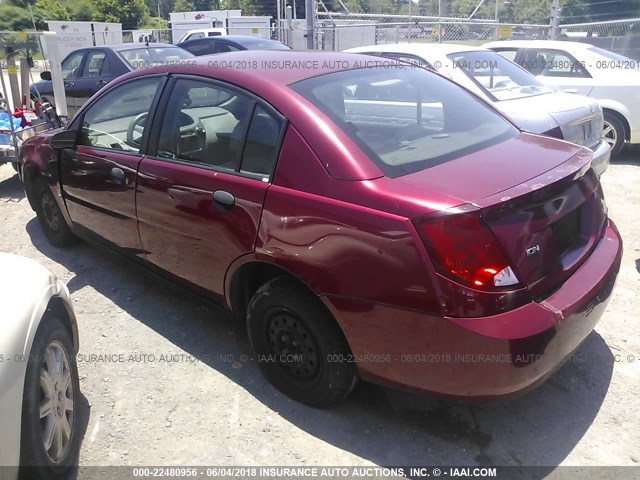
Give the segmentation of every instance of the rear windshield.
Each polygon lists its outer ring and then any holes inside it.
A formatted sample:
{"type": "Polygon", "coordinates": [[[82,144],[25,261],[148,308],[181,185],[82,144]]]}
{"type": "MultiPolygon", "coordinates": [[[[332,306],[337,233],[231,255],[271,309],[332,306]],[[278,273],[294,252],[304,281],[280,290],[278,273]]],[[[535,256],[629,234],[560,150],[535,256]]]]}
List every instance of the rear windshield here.
{"type": "Polygon", "coordinates": [[[607,64],[608,68],[613,68],[612,65],[619,67],[617,68],[633,69],[640,70],[640,62],[614,52],[597,47],[589,47],[588,50],[595,53],[614,61],[609,64],[607,64]]]}
{"type": "Polygon", "coordinates": [[[338,125],[376,163],[386,176],[396,177],[426,169],[493,145],[517,135],[517,130],[501,116],[469,92],[431,72],[404,64],[393,67],[366,68],[332,73],[304,80],[290,85],[294,90],[311,102],[338,125]]]}
{"type": "Polygon", "coordinates": [[[257,39],[243,40],[242,39],[242,43],[250,50],[290,50],[290,47],[280,42],[272,40],[256,38],[257,39]]]}
{"type": "Polygon", "coordinates": [[[170,64],[181,60],[193,58],[195,56],[189,52],[178,47],[143,47],[135,49],[120,50],[118,53],[129,66],[132,70],[170,64]]]}
{"type": "Polygon", "coordinates": [[[543,85],[534,75],[495,52],[470,51],[451,54],[447,57],[453,62],[452,69],[460,69],[490,97],[498,101],[521,98],[553,92],[551,88],[543,85]]]}

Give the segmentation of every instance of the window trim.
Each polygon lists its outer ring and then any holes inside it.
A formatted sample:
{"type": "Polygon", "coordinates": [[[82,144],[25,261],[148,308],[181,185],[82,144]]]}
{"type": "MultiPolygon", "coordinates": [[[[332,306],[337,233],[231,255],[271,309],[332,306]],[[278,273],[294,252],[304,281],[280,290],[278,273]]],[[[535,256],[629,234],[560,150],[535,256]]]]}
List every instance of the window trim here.
{"type": "Polygon", "coordinates": [[[164,162],[196,167],[245,178],[249,178],[264,182],[266,178],[268,183],[272,183],[275,174],[286,132],[289,124],[288,119],[264,99],[253,93],[240,87],[213,78],[190,74],[170,74],[161,98],[158,104],[147,142],[146,156],[164,162]],[[228,169],[213,165],[177,158],[172,159],[158,156],[158,148],[162,123],[166,113],[172,93],[178,80],[188,80],[197,81],[233,91],[246,96],[253,101],[250,114],[250,119],[244,131],[244,139],[240,156],[233,170],[228,169]],[[275,162],[268,176],[254,173],[240,171],[245,150],[247,134],[251,125],[256,106],[260,105],[268,112],[281,120],[281,128],[277,140],[275,162]]]}
{"type": "Polygon", "coordinates": [[[168,74],[154,74],[134,77],[118,83],[111,87],[99,97],[83,105],[82,110],[74,118],[66,130],[75,130],[76,134],[76,145],[94,149],[98,151],[113,152],[134,156],[142,156],[147,155],[150,135],[158,112],[157,108],[163,92],[167,85],[168,81],[168,74]],[[137,80],[145,80],[152,78],[160,78],[160,83],[150,107],[148,120],[151,128],[145,130],[141,139],[141,144],[139,152],[131,152],[103,147],[95,146],[81,145],[77,143],[85,116],[87,111],[106,95],[110,93],[118,87],[128,84],[137,80]]]}

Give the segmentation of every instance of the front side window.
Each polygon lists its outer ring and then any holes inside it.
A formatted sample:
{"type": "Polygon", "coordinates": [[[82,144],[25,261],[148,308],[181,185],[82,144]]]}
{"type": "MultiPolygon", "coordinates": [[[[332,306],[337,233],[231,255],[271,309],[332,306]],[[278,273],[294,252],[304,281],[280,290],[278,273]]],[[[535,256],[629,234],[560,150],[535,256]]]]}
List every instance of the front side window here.
{"type": "Polygon", "coordinates": [[[61,64],[62,70],[62,75],[64,79],[76,78],[80,76],[80,68],[85,52],[81,51],[70,54],[61,64]]]}
{"type": "Polygon", "coordinates": [[[423,170],[504,141],[517,135],[518,131],[500,115],[464,89],[426,70],[399,65],[398,68],[366,68],[330,73],[294,83],[289,86],[312,103],[346,133],[379,167],[388,177],[395,177],[423,170]]]}
{"type": "Polygon", "coordinates": [[[161,77],[152,78],[139,79],[128,82],[114,88],[108,92],[88,108],[82,119],[80,134],[78,144],[87,146],[110,149],[133,153],[140,153],[141,140],[147,126],[147,117],[161,83],[161,77]]]}
{"type": "Polygon", "coordinates": [[[211,43],[207,41],[200,41],[196,42],[193,42],[186,45],[183,48],[197,56],[206,55],[212,53],[213,49],[211,43]]]}
{"type": "Polygon", "coordinates": [[[202,32],[198,32],[190,34],[183,40],[185,41],[197,39],[204,38],[204,33],[202,32]]]}
{"type": "Polygon", "coordinates": [[[452,68],[461,70],[492,99],[499,101],[520,98],[554,92],[551,88],[545,86],[532,74],[494,52],[470,51],[449,54],[448,58],[452,61],[452,68]]]}

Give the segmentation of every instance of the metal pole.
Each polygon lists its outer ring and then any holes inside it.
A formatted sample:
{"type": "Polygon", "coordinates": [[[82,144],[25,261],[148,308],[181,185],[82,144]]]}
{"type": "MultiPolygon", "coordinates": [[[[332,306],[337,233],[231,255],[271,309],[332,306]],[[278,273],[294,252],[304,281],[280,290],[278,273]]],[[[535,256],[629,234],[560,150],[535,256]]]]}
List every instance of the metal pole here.
{"type": "Polygon", "coordinates": [[[560,4],[559,0],[553,0],[552,4],[551,17],[551,39],[556,40],[559,34],[559,24],[560,8],[560,4]]]}
{"type": "Polygon", "coordinates": [[[283,40],[281,32],[282,32],[282,28],[281,7],[281,0],[276,0],[277,6],[277,34],[278,40],[282,41],[283,40]]]}
{"type": "Polygon", "coordinates": [[[292,47],[292,9],[291,5],[286,7],[285,18],[286,25],[285,30],[285,38],[286,42],[285,42],[288,46],[292,47]]]}
{"type": "Polygon", "coordinates": [[[297,19],[296,6],[296,0],[293,0],[293,19],[297,19]]]}
{"type": "Polygon", "coordinates": [[[305,0],[305,10],[307,30],[306,36],[307,42],[307,50],[314,50],[315,46],[314,38],[315,34],[315,23],[314,18],[315,14],[314,9],[315,0],[305,0]]]}
{"type": "Polygon", "coordinates": [[[438,0],[438,43],[442,43],[442,23],[441,4],[441,0],[438,0]]]}
{"type": "Polygon", "coordinates": [[[496,0],[495,5],[495,18],[496,24],[498,21],[498,10],[499,6],[498,1],[500,0],[496,0]]]}

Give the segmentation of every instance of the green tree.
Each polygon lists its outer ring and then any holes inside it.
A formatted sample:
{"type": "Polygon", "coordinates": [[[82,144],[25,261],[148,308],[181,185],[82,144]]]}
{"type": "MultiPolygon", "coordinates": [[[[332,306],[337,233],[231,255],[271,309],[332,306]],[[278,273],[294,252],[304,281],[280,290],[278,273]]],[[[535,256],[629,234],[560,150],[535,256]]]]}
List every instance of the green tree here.
{"type": "Polygon", "coordinates": [[[96,0],[94,4],[95,10],[93,17],[94,20],[99,21],[122,23],[122,30],[129,30],[136,29],[143,22],[145,18],[149,16],[149,12],[144,0],[96,0]]]}

